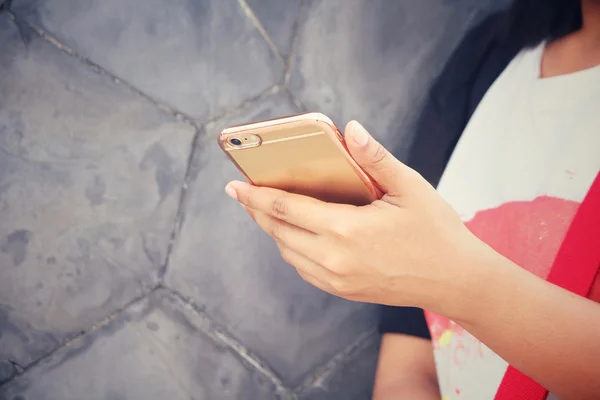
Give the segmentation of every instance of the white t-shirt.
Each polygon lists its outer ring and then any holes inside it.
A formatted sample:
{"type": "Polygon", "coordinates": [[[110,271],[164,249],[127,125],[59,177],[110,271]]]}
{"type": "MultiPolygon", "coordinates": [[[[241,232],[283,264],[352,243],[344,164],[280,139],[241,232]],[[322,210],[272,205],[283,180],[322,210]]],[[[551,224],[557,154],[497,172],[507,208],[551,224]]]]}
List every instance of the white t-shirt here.
{"type": "MultiPolygon", "coordinates": [[[[439,192],[459,213],[467,225],[477,236],[511,260],[541,277],[546,278],[573,218],[600,169],[600,66],[563,76],[540,79],[540,67],[545,45],[522,51],[508,66],[487,92],[472,117],[456,147],[438,187],[439,192]]],[[[456,324],[434,314],[427,313],[443,399],[464,399],[487,400],[494,397],[509,364],[456,324]]]]}

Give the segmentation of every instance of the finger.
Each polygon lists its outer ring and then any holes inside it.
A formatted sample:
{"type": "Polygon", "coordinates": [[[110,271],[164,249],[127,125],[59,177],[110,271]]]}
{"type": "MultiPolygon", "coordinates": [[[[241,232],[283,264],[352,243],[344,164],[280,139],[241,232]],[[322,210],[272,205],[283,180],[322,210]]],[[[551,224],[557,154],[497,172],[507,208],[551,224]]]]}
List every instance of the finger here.
{"type": "Polygon", "coordinates": [[[370,175],[389,196],[398,196],[407,190],[412,189],[405,184],[408,179],[418,175],[416,172],[398,160],[378,142],[373,138],[361,124],[356,121],[351,121],[346,128],[345,134],[347,147],[353,158],[366,173],[370,175]]]}
{"type": "Polygon", "coordinates": [[[339,276],[327,270],[311,260],[303,256],[284,246],[280,246],[281,255],[286,262],[296,268],[297,272],[305,281],[318,288],[329,293],[334,293],[334,289],[331,283],[339,279],[339,276]]]}
{"type": "Polygon", "coordinates": [[[327,203],[305,196],[288,193],[284,191],[270,188],[253,186],[244,182],[234,181],[227,184],[226,193],[237,200],[245,206],[291,224],[316,233],[324,232],[334,221],[346,218],[346,210],[349,206],[327,203]]]}
{"type": "Polygon", "coordinates": [[[278,244],[316,263],[323,258],[322,253],[327,250],[322,248],[326,247],[327,238],[277,219],[258,211],[246,207],[246,210],[263,231],[273,238],[278,244]]]}
{"type": "Polygon", "coordinates": [[[319,280],[313,276],[307,273],[302,271],[303,270],[296,269],[296,270],[298,274],[304,281],[317,288],[325,292],[333,294],[333,288],[325,283],[319,280]]]}
{"type": "Polygon", "coordinates": [[[275,240],[278,244],[282,244],[288,247],[300,243],[304,244],[300,247],[309,247],[317,245],[317,234],[275,218],[260,211],[245,207],[248,213],[261,229],[275,240]]]}

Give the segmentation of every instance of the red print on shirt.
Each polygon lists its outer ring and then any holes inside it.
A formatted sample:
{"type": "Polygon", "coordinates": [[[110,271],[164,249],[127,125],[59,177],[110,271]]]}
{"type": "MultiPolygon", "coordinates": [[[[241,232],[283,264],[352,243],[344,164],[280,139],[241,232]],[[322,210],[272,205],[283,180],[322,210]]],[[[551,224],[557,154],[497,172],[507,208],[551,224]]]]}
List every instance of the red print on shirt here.
{"type": "MultiPolygon", "coordinates": [[[[518,201],[506,203],[496,208],[480,211],[466,225],[476,236],[485,242],[498,252],[512,261],[540,277],[546,279],[570,225],[579,207],[579,203],[554,197],[543,196],[530,201],[518,201]]],[[[444,318],[428,312],[427,317],[435,347],[449,343],[452,337],[456,338],[462,336],[464,332],[460,326],[444,318]]],[[[454,364],[461,365],[465,356],[483,356],[483,352],[479,349],[463,349],[459,343],[455,350],[454,364]]]]}
{"type": "MultiPolygon", "coordinates": [[[[579,203],[554,197],[543,196],[530,201],[518,201],[506,203],[496,208],[477,212],[473,218],[465,224],[474,234],[498,252],[529,271],[544,279],[548,277],[551,268],[572,221],[579,207],[579,203]]],[[[450,362],[459,370],[478,359],[485,359],[487,351],[482,344],[463,330],[459,325],[443,317],[427,312],[426,316],[433,340],[433,344],[436,349],[443,349],[450,362]]],[[[460,396],[460,387],[454,386],[459,382],[452,382],[449,374],[445,384],[454,390],[456,396],[460,396]]]]}

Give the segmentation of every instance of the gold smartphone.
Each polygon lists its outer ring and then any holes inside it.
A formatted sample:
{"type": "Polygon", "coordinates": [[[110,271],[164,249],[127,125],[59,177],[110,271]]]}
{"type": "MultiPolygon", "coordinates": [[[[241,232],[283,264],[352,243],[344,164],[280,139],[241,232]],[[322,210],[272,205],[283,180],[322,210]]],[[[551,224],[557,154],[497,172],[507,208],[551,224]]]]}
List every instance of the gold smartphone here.
{"type": "Polygon", "coordinates": [[[363,206],[381,198],[382,193],[369,176],[357,165],[348,152],[342,134],[329,118],[319,113],[308,113],[295,116],[247,124],[228,128],[222,131],[218,138],[219,145],[250,183],[257,186],[271,187],[294,193],[310,196],[328,202],[363,206]]]}

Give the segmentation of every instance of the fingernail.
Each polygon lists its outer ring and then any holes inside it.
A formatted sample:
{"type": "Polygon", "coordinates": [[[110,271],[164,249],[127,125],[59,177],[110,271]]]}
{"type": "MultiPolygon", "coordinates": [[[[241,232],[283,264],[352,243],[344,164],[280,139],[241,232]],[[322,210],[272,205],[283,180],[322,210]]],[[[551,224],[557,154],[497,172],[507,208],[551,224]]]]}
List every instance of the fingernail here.
{"type": "Polygon", "coordinates": [[[237,193],[235,189],[233,187],[231,183],[230,183],[226,186],[225,191],[231,198],[237,200],[237,193]]]}
{"type": "Polygon", "coordinates": [[[366,146],[369,140],[369,135],[365,128],[359,123],[357,121],[353,121],[352,124],[351,135],[354,141],[361,147],[362,147],[366,146]]]}

